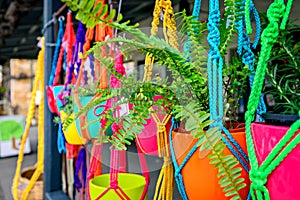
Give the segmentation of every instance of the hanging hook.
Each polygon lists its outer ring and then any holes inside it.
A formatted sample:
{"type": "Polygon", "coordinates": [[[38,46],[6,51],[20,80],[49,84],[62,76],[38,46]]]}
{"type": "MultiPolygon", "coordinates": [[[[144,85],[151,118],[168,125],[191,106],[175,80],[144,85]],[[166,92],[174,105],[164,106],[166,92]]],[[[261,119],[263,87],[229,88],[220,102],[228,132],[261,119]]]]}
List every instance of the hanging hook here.
{"type": "Polygon", "coordinates": [[[65,17],[63,16],[61,16],[57,19],[60,21],[64,21],[65,19],[65,17]]]}

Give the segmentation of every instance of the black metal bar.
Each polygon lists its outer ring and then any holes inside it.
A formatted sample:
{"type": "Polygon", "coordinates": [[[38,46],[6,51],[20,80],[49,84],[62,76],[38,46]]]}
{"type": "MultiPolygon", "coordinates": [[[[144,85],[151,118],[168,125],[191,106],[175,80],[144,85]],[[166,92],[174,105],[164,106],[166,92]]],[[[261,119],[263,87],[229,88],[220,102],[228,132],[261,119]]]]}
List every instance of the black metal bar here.
{"type": "MultiPolygon", "coordinates": [[[[53,123],[53,114],[49,110],[48,106],[47,99],[45,99],[45,111],[44,115],[45,121],[44,129],[45,131],[45,138],[44,145],[45,149],[44,170],[44,199],[50,200],[51,199],[61,199],[59,200],[70,199],[62,192],[61,167],[61,156],[57,149],[57,129],[53,123]]],[[[44,24],[51,20],[55,11],[61,6],[61,2],[58,0],[44,0],[44,24]]],[[[44,85],[46,86],[50,75],[52,58],[53,54],[53,47],[47,46],[45,48],[45,70],[44,68],[45,81],[44,85]]],[[[45,43],[52,43],[54,37],[53,30],[53,26],[48,26],[44,33],[45,39],[45,43]]]]}

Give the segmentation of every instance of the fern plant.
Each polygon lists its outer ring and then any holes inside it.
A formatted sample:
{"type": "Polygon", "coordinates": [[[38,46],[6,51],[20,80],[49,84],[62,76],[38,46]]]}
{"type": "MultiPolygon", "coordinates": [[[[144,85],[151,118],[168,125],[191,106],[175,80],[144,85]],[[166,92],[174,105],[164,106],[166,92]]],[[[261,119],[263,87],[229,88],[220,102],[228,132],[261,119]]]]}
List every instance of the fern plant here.
{"type": "MultiPolygon", "coordinates": [[[[223,189],[224,193],[232,199],[241,199],[238,192],[241,188],[245,187],[244,181],[241,177],[241,168],[236,168],[238,161],[231,155],[225,156],[223,153],[225,146],[221,140],[222,134],[217,128],[209,128],[213,121],[209,119],[207,77],[207,73],[205,67],[205,57],[206,49],[203,43],[203,35],[206,30],[206,24],[195,20],[184,12],[177,14],[179,22],[179,28],[181,33],[186,36],[180,38],[181,43],[188,43],[188,54],[172,47],[166,41],[155,36],[148,36],[136,27],[139,25],[129,25],[129,22],[121,22],[122,19],[121,14],[116,21],[112,21],[115,17],[115,12],[108,13],[108,8],[100,3],[94,7],[94,0],[63,0],[73,11],[77,11],[76,18],[84,23],[89,27],[92,27],[99,23],[104,23],[112,27],[131,35],[132,39],[123,37],[119,37],[96,43],[86,54],[93,53],[95,57],[106,67],[108,71],[120,80],[122,84],[122,88],[100,89],[96,92],[103,94],[98,98],[84,107],[76,114],[75,118],[92,108],[96,105],[109,99],[119,99],[99,118],[106,121],[105,127],[101,130],[101,134],[105,135],[105,129],[112,125],[119,126],[118,131],[107,139],[118,149],[126,149],[126,145],[130,143],[133,138],[143,130],[146,120],[152,112],[149,108],[153,106],[161,106],[167,108],[168,112],[177,119],[185,122],[185,129],[191,132],[194,137],[201,139],[199,145],[200,153],[205,154],[210,151],[209,160],[219,171],[220,185],[223,189]],[[151,54],[157,63],[167,67],[172,73],[173,77],[173,81],[163,80],[165,81],[147,82],[137,81],[131,77],[122,77],[115,71],[113,59],[100,56],[99,48],[111,43],[123,43],[119,48],[124,56],[129,57],[131,52],[134,50],[144,55],[151,54]],[[126,116],[112,117],[111,114],[121,105],[126,103],[134,105],[126,116]],[[153,100],[156,95],[164,97],[157,101],[153,100]],[[122,122],[122,127],[118,125],[122,122]]],[[[229,39],[226,38],[223,43],[225,52],[229,39]]],[[[234,11],[235,18],[239,11],[234,11]]],[[[229,30],[228,34],[233,34],[229,30]]],[[[236,7],[233,3],[231,6],[236,7]]]]}

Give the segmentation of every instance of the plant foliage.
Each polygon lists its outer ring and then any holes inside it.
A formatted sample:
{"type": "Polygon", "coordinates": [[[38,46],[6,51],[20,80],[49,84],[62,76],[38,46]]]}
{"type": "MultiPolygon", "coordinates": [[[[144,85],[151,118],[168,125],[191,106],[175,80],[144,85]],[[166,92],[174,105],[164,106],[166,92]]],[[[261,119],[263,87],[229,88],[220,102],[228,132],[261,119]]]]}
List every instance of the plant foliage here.
{"type": "MultiPolygon", "coordinates": [[[[95,1],[85,0],[62,0],[73,10],[78,12],[76,18],[91,27],[99,23],[103,23],[131,35],[133,39],[129,39],[121,36],[96,43],[87,53],[93,53],[94,55],[109,72],[120,80],[122,84],[121,88],[102,89],[95,92],[101,94],[99,98],[83,107],[75,116],[75,119],[81,114],[92,108],[96,105],[109,99],[118,99],[100,118],[100,120],[106,120],[106,127],[100,131],[104,136],[106,128],[114,124],[121,124],[119,132],[107,139],[118,149],[126,149],[126,145],[130,143],[133,138],[143,130],[146,120],[152,112],[150,108],[153,106],[160,106],[166,108],[168,113],[174,115],[176,119],[185,122],[185,129],[191,132],[194,137],[199,139],[199,146],[200,152],[204,157],[208,152],[212,152],[209,157],[211,163],[219,170],[220,184],[226,195],[234,199],[240,199],[238,190],[245,186],[241,177],[241,168],[236,167],[237,161],[232,155],[224,156],[223,151],[225,146],[221,140],[222,135],[219,129],[209,127],[213,121],[209,119],[207,77],[207,73],[205,67],[205,60],[206,48],[203,44],[203,36],[206,30],[206,24],[198,21],[182,12],[177,15],[178,17],[180,33],[185,36],[180,38],[181,43],[186,43],[188,47],[185,52],[175,49],[164,40],[154,36],[149,36],[136,27],[138,25],[129,25],[129,22],[121,22],[122,16],[115,21],[111,20],[115,18],[115,12],[108,13],[108,9],[101,5],[93,6],[95,1]],[[167,67],[171,72],[173,76],[173,81],[163,80],[165,81],[147,82],[137,81],[131,77],[122,77],[115,71],[113,59],[108,57],[102,57],[100,53],[100,47],[104,46],[113,43],[122,44],[119,48],[124,56],[130,57],[134,50],[144,55],[151,54],[156,63],[167,67]],[[134,105],[127,115],[115,117],[111,115],[118,107],[124,104],[134,105]],[[164,97],[157,101],[152,100],[158,95],[164,97]]],[[[225,50],[229,40],[225,39],[223,43],[225,50]]],[[[233,10],[234,17],[239,11],[233,10]]],[[[232,14],[230,9],[227,14],[232,14]]],[[[235,8],[234,4],[230,5],[235,8]]]]}

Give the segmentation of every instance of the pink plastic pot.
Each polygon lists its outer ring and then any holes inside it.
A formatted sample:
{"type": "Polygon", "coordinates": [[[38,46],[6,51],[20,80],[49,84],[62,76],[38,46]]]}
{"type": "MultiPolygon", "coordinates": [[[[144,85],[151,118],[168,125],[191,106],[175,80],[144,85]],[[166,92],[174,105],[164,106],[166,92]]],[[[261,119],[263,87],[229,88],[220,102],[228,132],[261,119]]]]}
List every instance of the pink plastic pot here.
{"type": "MultiPolygon", "coordinates": [[[[166,114],[166,112],[165,108],[160,107],[156,106],[151,107],[155,112],[156,113],[150,115],[150,118],[146,120],[147,122],[144,126],[144,128],[142,132],[136,136],[136,142],[139,147],[143,153],[150,155],[157,156],[159,155],[158,148],[158,143],[159,141],[158,134],[164,134],[165,132],[165,137],[168,141],[162,141],[160,142],[165,142],[167,143],[166,147],[167,149],[165,150],[169,151],[168,148],[169,142],[168,135],[171,125],[171,118],[170,116],[166,114]],[[158,118],[157,119],[160,123],[160,125],[156,123],[154,116],[158,118]],[[164,133],[160,132],[158,128],[160,126],[161,130],[162,129],[164,133]]],[[[162,98],[161,96],[157,96],[153,99],[156,101],[162,98]]]]}
{"type": "MultiPolygon", "coordinates": [[[[299,171],[300,167],[300,145],[298,145],[268,177],[267,186],[269,190],[271,200],[286,200],[284,199],[293,200],[300,200],[300,192],[299,187],[300,179],[300,175],[299,171]]],[[[260,165],[279,141],[286,133],[290,127],[281,126],[269,125],[257,123],[253,123],[251,126],[255,149],[257,156],[259,164],[260,165]]],[[[300,130],[298,130],[298,135],[300,132],[300,130]]]]}

